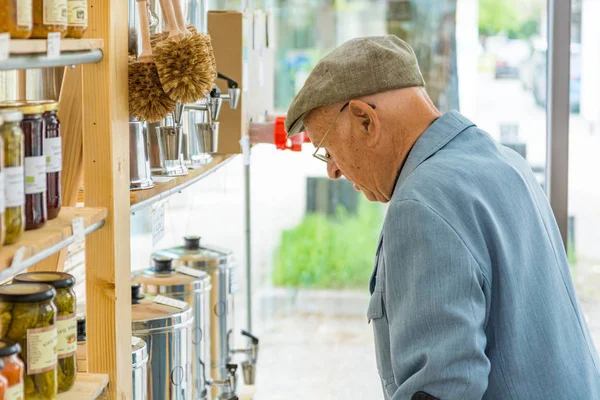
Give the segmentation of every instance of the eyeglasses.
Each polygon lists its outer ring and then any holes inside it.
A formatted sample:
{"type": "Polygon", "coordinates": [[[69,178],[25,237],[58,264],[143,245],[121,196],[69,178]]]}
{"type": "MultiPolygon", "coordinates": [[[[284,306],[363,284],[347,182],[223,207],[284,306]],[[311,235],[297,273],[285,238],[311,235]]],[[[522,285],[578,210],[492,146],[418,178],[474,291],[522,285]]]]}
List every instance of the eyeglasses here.
{"type": "MultiPolygon", "coordinates": [[[[350,102],[346,102],[343,106],[332,123],[319,143],[316,148],[315,152],[313,153],[313,157],[324,162],[328,164],[332,162],[331,156],[326,150],[324,154],[317,154],[321,149],[325,139],[335,124],[337,120],[341,114],[348,106],[350,102]]],[[[375,105],[367,103],[372,109],[376,109],[375,105]]]]}

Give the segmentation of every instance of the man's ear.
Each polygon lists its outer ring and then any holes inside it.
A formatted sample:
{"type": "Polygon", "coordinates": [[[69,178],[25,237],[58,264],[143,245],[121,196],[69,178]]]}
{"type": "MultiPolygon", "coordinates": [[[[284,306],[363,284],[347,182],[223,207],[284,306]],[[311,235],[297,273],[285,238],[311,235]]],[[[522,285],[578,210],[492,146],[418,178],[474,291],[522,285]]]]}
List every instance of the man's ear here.
{"type": "Polygon", "coordinates": [[[352,100],[349,105],[349,108],[351,120],[351,127],[353,132],[360,132],[367,135],[367,146],[374,146],[380,139],[380,121],[374,109],[368,104],[359,100],[352,100]]]}

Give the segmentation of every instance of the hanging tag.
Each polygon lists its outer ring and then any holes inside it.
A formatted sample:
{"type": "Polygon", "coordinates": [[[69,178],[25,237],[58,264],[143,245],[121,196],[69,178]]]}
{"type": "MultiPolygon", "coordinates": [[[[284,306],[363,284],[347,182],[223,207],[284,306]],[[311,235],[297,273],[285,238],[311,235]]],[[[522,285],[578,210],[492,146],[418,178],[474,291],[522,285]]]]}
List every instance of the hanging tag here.
{"type": "Polygon", "coordinates": [[[243,155],[244,165],[250,165],[250,139],[249,135],[245,135],[239,142],[241,146],[243,155]]]}
{"type": "Polygon", "coordinates": [[[10,44],[10,34],[8,33],[4,33],[0,34],[0,61],[8,60],[10,51],[9,52],[10,44]]]}
{"type": "Polygon", "coordinates": [[[61,32],[54,32],[48,33],[47,40],[47,58],[58,58],[60,55],[60,48],[61,32]]]}
{"type": "Polygon", "coordinates": [[[206,273],[202,271],[192,268],[184,266],[181,266],[176,269],[176,271],[182,274],[194,277],[201,278],[205,277],[206,273]]]}
{"type": "Polygon", "coordinates": [[[84,221],[82,217],[78,217],[78,218],[73,219],[72,224],[73,236],[75,237],[75,241],[76,243],[80,243],[84,241],[85,240],[84,221]]]}
{"type": "Polygon", "coordinates": [[[154,303],[160,304],[180,309],[184,309],[188,307],[188,303],[175,299],[160,295],[154,299],[154,303]]]}
{"type": "Polygon", "coordinates": [[[137,346],[142,340],[140,338],[136,337],[132,337],[131,343],[133,348],[134,347],[137,346]]]}
{"type": "Polygon", "coordinates": [[[26,250],[26,247],[22,246],[14,253],[11,265],[11,267],[14,267],[23,261],[26,250]]]}
{"type": "Polygon", "coordinates": [[[165,232],[165,225],[164,206],[160,203],[156,208],[152,210],[152,242],[154,247],[164,236],[165,232]]]}

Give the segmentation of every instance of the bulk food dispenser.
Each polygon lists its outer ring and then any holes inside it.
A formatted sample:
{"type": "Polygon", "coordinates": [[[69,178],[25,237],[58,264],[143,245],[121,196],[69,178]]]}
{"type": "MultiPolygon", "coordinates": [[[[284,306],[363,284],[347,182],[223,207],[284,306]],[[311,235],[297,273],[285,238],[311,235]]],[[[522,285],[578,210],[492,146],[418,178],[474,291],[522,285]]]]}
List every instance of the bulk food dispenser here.
{"type": "Polygon", "coordinates": [[[164,250],[154,253],[153,257],[168,257],[173,259],[173,264],[180,272],[182,267],[206,272],[210,275],[212,286],[210,297],[210,306],[211,376],[214,380],[208,383],[212,386],[212,399],[230,399],[235,396],[237,366],[233,363],[235,354],[242,354],[246,356],[242,364],[244,380],[247,385],[253,385],[258,352],[259,339],[248,332],[242,330],[242,334],[250,341],[245,349],[233,349],[234,332],[233,328],[234,316],[234,294],[236,290],[234,258],[231,251],[207,246],[201,247],[200,238],[195,236],[184,237],[184,245],[164,250]]]}

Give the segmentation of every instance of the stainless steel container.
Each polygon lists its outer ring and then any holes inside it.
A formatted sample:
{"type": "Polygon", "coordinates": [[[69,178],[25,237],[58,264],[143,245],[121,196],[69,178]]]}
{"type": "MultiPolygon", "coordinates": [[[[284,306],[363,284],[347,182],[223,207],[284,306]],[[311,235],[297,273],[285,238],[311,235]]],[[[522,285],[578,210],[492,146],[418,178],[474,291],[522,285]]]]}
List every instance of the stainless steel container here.
{"type": "Polygon", "coordinates": [[[151,173],[149,155],[149,146],[146,125],[144,121],[138,121],[134,119],[130,119],[129,123],[130,147],[130,190],[138,190],[152,188],[154,184],[151,178],[151,173]]]}
{"type": "Polygon", "coordinates": [[[148,353],[146,341],[136,337],[132,337],[132,400],[147,400],[148,398],[147,390],[148,380],[147,366],[148,362],[148,353]]]}
{"type": "Polygon", "coordinates": [[[141,284],[143,292],[150,295],[162,295],[184,301],[193,306],[194,322],[193,326],[192,347],[193,355],[192,374],[194,389],[193,400],[205,400],[209,398],[207,380],[210,372],[206,370],[210,364],[210,335],[209,298],[211,287],[209,275],[203,271],[182,269],[182,273],[175,271],[172,267],[172,259],[165,257],[154,257],[153,262],[153,267],[139,272],[133,279],[133,282],[141,284]]]}
{"type": "Polygon", "coordinates": [[[192,371],[192,335],[193,311],[190,305],[181,301],[160,296],[153,298],[145,298],[140,293],[140,285],[135,283],[132,287],[132,334],[144,340],[148,347],[148,400],[191,400],[193,392],[192,371]]]}
{"type": "Polygon", "coordinates": [[[188,171],[183,159],[182,147],[183,145],[183,134],[181,126],[156,126],[156,132],[160,158],[162,171],[159,172],[163,175],[172,176],[186,175],[188,171]]]}

